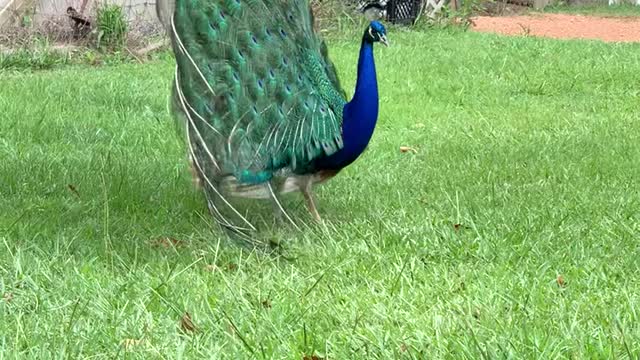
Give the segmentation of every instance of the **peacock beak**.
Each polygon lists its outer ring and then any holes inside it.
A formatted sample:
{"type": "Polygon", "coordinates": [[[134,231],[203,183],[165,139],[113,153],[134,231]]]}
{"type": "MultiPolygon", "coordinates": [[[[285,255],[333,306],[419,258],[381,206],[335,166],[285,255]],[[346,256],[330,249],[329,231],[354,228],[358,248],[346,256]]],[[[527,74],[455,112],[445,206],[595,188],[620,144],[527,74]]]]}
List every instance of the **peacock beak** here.
{"type": "Polygon", "coordinates": [[[384,45],[388,47],[390,44],[386,36],[387,35],[382,34],[378,35],[380,36],[380,42],[384,45]]]}

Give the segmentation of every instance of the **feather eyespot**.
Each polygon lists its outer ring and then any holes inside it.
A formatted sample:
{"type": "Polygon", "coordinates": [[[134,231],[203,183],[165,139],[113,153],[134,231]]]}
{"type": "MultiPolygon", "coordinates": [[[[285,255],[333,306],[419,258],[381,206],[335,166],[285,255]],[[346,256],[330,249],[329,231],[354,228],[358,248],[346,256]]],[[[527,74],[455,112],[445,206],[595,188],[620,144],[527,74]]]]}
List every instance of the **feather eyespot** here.
{"type": "Polygon", "coordinates": [[[320,107],[320,111],[323,115],[325,113],[325,109],[324,106],[322,106],[320,107]]]}
{"type": "Polygon", "coordinates": [[[255,44],[258,44],[257,38],[253,35],[251,35],[252,42],[255,44]]]}
{"type": "Polygon", "coordinates": [[[260,78],[260,80],[257,81],[259,82],[257,82],[259,87],[262,89],[263,87],[263,82],[260,78]]]}
{"type": "Polygon", "coordinates": [[[237,51],[240,58],[244,59],[244,55],[241,50],[239,50],[237,51]]]}
{"type": "Polygon", "coordinates": [[[275,74],[273,70],[271,68],[269,71],[269,74],[271,78],[275,78],[275,74]]]}
{"type": "Polygon", "coordinates": [[[223,19],[225,19],[225,15],[223,11],[221,9],[219,13],[221,19],[225,20],[223,19]]]}
{"type": "Polygon", "coordinates": [[[253,107],[253,112],[256,114],[258,114],[258,111],[255,105],[253,107]]]}
{"type": "Polygon", "coordinates": [[[234,80],[239,81],[240,79],[237,73],[234,72],[232,75],[234,79],[234,80]]]}
{"type": "Polygon", "coordinates": [[[280,29],[280,32],[281,36],[286,37],[287,35],[287,33],[282,29],[280,29]]]}
{"type": "Polygon", "coordinates": [[[272,34],[270,30],[269,29],[265,29],[265,34],[269,37],[271,37],[272,34]]]}
{"type": "Polygon", "coordinates": [[[291,87],[288,85],[287,86],[286,84],[285,89],[288,93],[291,93],[291,87]]]}
{"type": "Polygon", "coordinates": [[[288,59],[285,57],[283,57],[282,61],[285,66],[289,65],[288,64],[288,59]]]}

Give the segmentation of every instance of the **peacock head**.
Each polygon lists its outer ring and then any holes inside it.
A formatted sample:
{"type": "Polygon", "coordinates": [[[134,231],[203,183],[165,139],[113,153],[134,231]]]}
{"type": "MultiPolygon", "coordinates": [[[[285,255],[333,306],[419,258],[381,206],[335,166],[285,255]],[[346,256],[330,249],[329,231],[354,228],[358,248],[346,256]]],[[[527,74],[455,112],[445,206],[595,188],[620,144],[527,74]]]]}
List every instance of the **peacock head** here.
{"type": "Polygon", "coordinates": [[[381,42],[384,46],[389,46],[389,42],[386,35],[386,30],[384,26],[379,22],[374,20],[370,22],[370,24],[367,30],[364,35],[366,40],[372,43],[377,42],[381,42]]]}

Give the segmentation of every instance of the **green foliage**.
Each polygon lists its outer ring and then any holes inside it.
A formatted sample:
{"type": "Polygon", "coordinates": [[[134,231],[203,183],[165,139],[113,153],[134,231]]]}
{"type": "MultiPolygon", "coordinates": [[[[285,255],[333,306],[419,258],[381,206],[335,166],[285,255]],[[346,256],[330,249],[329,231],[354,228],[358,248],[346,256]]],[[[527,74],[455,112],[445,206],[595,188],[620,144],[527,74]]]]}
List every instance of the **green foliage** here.
{"type": "MultiPolygon", "coordinates": [[[[50,47],[35,47],[29,46],[20,48],[12,52],[0,53],[0,71],[5,70],[31,71],[32,70],[46,70],[71,65],[77,65],[81,64],[94,66],[109,65],[114,65],[133,62],[138,62],[141,60],[126,52],[117,51],[107,52],[98,51],[94,49],[82,48],[73,51],[61,49],[57,50],[50,47]]],[[[154,58],[165,58],[171,55],[167,51],[154,54],[154,58]]]]}
{"type": "Polygon", "coordinates": [[[417,19],[413,26],[414,29],[419,29],[448,28],[452,27],[467,30],[471,24],[471,18],[476,14],[482,3],[487,1],[479,0],[467,0],[465,1],[459,1],[460,7],[456,10],[452,10],[447,4],[441,8],[440,12],[436,13],[433,18],[428,17],[423,14],[417,19]]]}
{"type": "Polygon", "coordinates": [[[32,25],[33,21],[32,16],[28,14],[25,14],[21,16],[21,18],[20,25],[23,27],[29,27],[32,25]]]}
{"type": "Polygon", "coordinates": [[[103,4],[98,8],[96,21],[98,32],[97,46],[100,48],[104,46],[111,48],[115,48],[122,47],[126,41],[128,30],[128,25],[125,14],[122,7],[120,5],[112,4],[103,4]]]}
{"type": "Polygon", "coordinates": [[[24,69],[39,70],[50,69],[57,66],[70,63],[71,58],[69,54],[61,52],[53,51],[47,48],[31,48],[23,47],[11,52],[0,52],[0,70],[19,70],[24,69]]]}
{"type": "Polygon", "coordinates": [[[313,9],[315,18],[316,28],[325,38],[340,39],[351,39],[355,36],[358,37],[362,35],[362,32],[368,21],[362,14],[354,11],[353,7],[345,6],[345,1],[339,0],[311,0],[310,3],[313,9]]]}
{"type": "Polygon", "coordinates": [[[92,66],[113,65],[135,62],[137,63],[162,59],[168,59],[173,57],[172,52],[168,49],[160,49],[144,56],[137,56],[124,49],[108,49],[111,51],[102,51],[98,49],[86,47],[54,47],[48,42],[46,38],[35,38],[15,50],[0,52],[0,71],[6,70],[17,71],[45,70],[73,65],[88,65],[92,66]]]}

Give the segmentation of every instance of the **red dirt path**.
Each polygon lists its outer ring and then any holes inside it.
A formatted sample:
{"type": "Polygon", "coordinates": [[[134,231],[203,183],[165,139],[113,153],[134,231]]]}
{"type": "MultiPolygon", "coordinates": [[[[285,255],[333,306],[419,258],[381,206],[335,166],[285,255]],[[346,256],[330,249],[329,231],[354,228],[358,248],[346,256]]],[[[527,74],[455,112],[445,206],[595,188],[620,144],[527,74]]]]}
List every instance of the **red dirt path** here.
{"type": "Polygon", "coordinates": [[[640,42],[640,18],[629,17],[625,18],[603,17],[560,14],[543,14],[545,15],[500,17],[492,17],[482,16],[473,18],[473,31],[488,32],[510,35],[527,35],[566,39],[596,39],[609,42],[640,42]]]}

